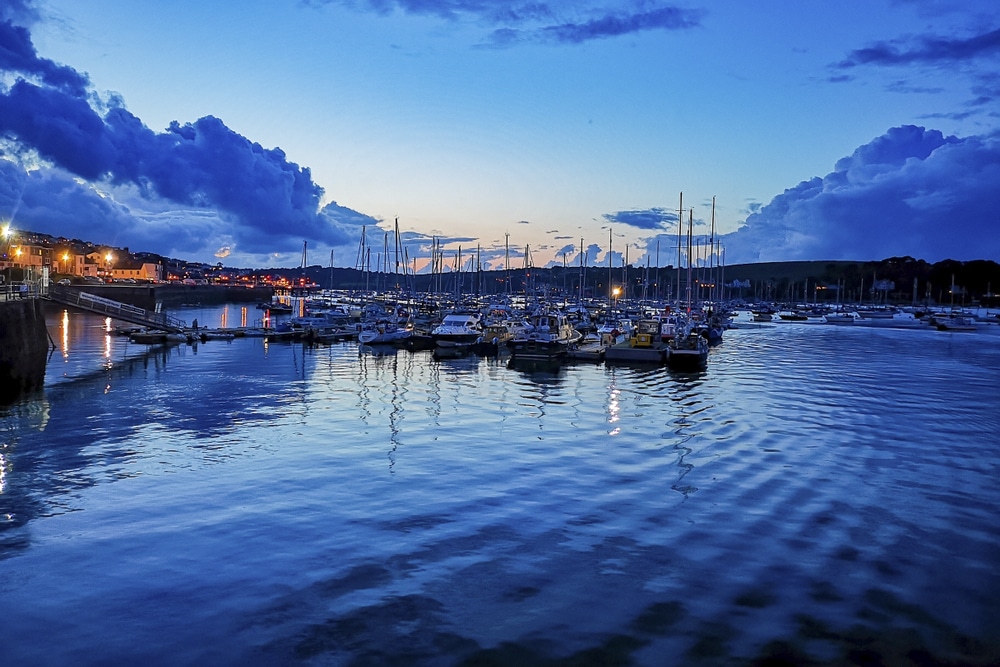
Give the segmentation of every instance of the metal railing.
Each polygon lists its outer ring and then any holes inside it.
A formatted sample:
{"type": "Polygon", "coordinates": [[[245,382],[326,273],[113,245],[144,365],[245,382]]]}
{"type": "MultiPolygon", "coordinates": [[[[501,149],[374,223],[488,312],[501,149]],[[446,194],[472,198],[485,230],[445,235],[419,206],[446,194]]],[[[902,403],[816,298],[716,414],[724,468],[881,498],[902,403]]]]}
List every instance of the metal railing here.
{"type": "Polygon", "coordinates": [[[185,321],[171,317],[164,313],[153,312],[134,306],[98,296],[80,290],[58,285],[50,285],[47,296],[51,300],[67,305],[73,306],[89,311],[107,315],[113,318],[165,331],[182,331],[188,327],[185,321]]]}
{"type": "Polygon", "coordinates": [[[38,296],[35,284],[26,282],[17,282],[0,285],[0,301],[7,301],[34,298],[38,296]]]}

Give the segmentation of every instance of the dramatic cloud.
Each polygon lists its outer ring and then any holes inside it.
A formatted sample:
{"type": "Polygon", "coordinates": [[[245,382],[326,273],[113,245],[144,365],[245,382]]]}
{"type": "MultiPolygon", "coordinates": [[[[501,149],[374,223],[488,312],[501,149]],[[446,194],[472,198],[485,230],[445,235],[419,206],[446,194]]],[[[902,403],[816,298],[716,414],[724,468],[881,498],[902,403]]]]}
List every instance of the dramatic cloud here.
{"type": "Polygon", "coordinates": [[[26,28],[16,25],[10,20],[0,22],[0,70],[37,78],[46,84],[78,96],[84,94],[89,82],[87,77],[66,66],[56,64],[52,61],[38,57],[26,28]]]}
{"type": "Polygon", "coordinates": [[[2,171],[26,190],[21,193],[6,192],[9,209],[0,213],[19,216],[15,223],[25,227],[30,220],[37,231],[47,231],[76,209],[56,207],[85,200],[93,204],[82,209],[87,215],[105,209],[109,217],[88,234],[115,224],[115,237],[155,239],[158,224],[166,247],[175,247],[177,239],[220,237],[214,254],[285,252],[307,240],[333,245],[349,242],[343,227],[355,213],[336,205],[319,214],[323,189],[312,181],[310,170],[291,162],[279,148],[267,149],[230,130],[220,119],[208,116],[184,125],[175,121],[163,133],[150,130],[113,95],[102,100],[90,90],[87,76],[38,56],[27,29],[13,23],[13,18],[32,19],[28,3],[13,3],[2,10],[6,19],[0,25],[0,72],[14,82],[0,89],[0,131],[6,160],[2,171]],[[137,195],[127,207],[99,201],[116,193],[137,195]],[[29,207],[30,195],[50,188],[54,195],[29,207]],[[213,219],[221,223],[207,235],[202,224],[213,219]],[[90,182],[91,188],[72,183],[68,173],[90,182]],[[181,223],[182,211],[187,211],[193,224],[181,223]],[[176,205],[172,212],[161,207],[164,200],[176,205]],[[12,170],[21,170],[18,177],[10,177],[12,170]],[[27,174],[24,165],[31,165],[32,174],[27,174]]]}
{"type": "Polygon", "coordinates": [[[699,26],[703,14],[695,10],[688,10],[665,5],[648,11],[632,12],[618,10],[599,13],[580,21],[565,22],[553,24],[535,25],[526,24],[522,27],[506,26],[495,29],[484,41],[484,45],[495,48],[505,48],[520,43],[568,43],[575,44],[589,41],[654,30],[682,30],[699,26]]]}
{"type": "Polygon", "coordinates": [[[841,68],[849,68],[861,65],[906,65],[916,63],[939,63],[960,62],[982,57],[988,58],[1000,55],[1000,29],[995,29],[963,39],[928,36],[910,40],[883,41],[854,51],[837,65],[841,68]]]}
{"type": "Polygon", "coordinates": [[[91,188],[64,172],[56,169],[25,171],[20,165],[0,158],[0,219],[16,221],[18,227],[74,238],[84,233],[96,240],[111,242],[122,234],[128,234],[138,223],[127,208],[106,197],[101,196],[91,188]]]}
{"type": "Polygon", "coordinates": [[[851,82],[859,70],[891,68],[904,74],[906,78],[887,83],[886,90],[902,93],[934,94],[942,91],[940,86],[913,85],[914,70],[923,70],[928,73],[946,71],[955,76],[969,79],[973,97],[965,106],[965,111],[926,114],[923,118],[943,118],[961,120],[983,112],[990,113],[997,96],[996,82],[1000,74],[997,64],[1000,60],[1000,27],[977,25],[969,35],[962,37],[931,35],[912,36],[888,41],[880,41],[850,52],[846,58],[830,66],[832,73],[831,82],[851,82]]]}
{"type": "Polygon", "coordinates": [[[679,30],[698,27],[704,12],[655,2],[639,3],[632,7],[610,9],[587,2],[568,2],[557,0],[550,2],[519,2],[512,3],[484,0],[306,0],[311,6],[339,5],[358,11],[367,11],[383,15],[397,11],[408,14],[430,16],[447,21],[470,21],[495,28],[484,39],[483,46],[501,48],[520,43],[577,43],[654,30],[679,30]]]}
{"type": "Polygon", "coordinates": [[[620,211],[615,213],[604,214],[603,218],[609,222],[621,224],[645,230],[655,230],[664,229],[676,225],[678,217],[676,210],[671,211],[664,208],[656,207],[643,210],[620,211]]]}
{"type": "Polygon", "coordinates": [[[534,32],[533,37],[541,37],[541,41],[549,41],[577,43],[595,39],[618,36],[626,34],[659,29],[668,30],[686,29],[698,26],[701,16],[699,12],[671,7],[660,7],[650,11],[633,13],[621,12],[608,13],[580,23],[568,23],[543,27],[534,32]]]}
{"type": "Polygon", "coordinates": [[[995,137],[945,137],[938,131],[912,126],[896,127],[837,162],[832,173],[799,183],[747,218],[744,227],[723,237],[727,263],[801,260],[874,260],[907,255],[932,262],[950,259],[963,261],[1000,256],[1000,234],[982,232],[1000,227],[997,198],[1000,175],[1000,141],[995,137]]]}
{"type": "Polygon", "coordinates": [[[0,132],[17,142],[23,151],[33,151],[46,160],[87,180],[115,184],[134,183],[148,199],[162,197],[185,206],[221,209],[245,223],[241,241],[250,252],[274,245],[277,239],[288,236],[325,241],[328,230],[317,213],[322,189],[312,182],[309,170],[288,161],[280,149],[266,149],[233,132],[218,119],[208,116],[190,124],[172,123],[167,132],[155,134],[124,108],[113,108],[102,119],[85,100],[52,88],[39,87],[22,79],[17,81],[6,94],[0,95],[0,132]]]}

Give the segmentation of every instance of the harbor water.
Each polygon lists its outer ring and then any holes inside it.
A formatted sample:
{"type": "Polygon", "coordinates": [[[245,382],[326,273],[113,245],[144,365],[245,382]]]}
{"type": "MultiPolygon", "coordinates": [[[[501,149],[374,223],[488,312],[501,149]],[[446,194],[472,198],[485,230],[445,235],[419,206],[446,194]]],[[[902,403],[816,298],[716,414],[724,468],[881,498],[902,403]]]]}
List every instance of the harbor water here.
{"type": "MultiPolygon", "coordinates": [[[[998,664],[1000,657],[1000,341],[995,325],[977,333],[785,324],[729,330],[701,373],[680,375],[660,367],[577,364],[555,369],[509,367],[504,360],[470,357],[435,360],[429,352],[360,349],[356,343],[310,346],[251,338],[151,348],[108,334],[100,316],[52,310],[47,326],[54,343],[44,392],[0,411],[0,665],[502,665],[845,664],[998,664]]],[[[170,313],[209,326],[241,324],[238,305],[170,313]]]]}

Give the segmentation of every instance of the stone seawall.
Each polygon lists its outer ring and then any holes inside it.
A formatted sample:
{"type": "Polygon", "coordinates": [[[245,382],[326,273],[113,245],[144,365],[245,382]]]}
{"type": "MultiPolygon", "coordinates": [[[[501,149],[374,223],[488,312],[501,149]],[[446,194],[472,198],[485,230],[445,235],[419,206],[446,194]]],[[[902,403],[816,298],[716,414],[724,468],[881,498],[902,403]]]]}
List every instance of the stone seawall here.
{"type": "Polygon", "coordinates": [[[0,403],[6,404],[17,400],[21,395],[39,390],[43,387],[47,357],[50,343],[41,302],[37,299],[0,302],[0,403]]]}
{"type": "Polygon", "coordinates": [[[187,305],[206,305],[228,303],[247,303],[270,302],[273,294],[273,288],[267,287],[248,288],[239,286],[211,285],[184,285],[180,284],[160,285],[139,285],[109,284],[107,285],[79,285],[82,291],[148,310],[154,310],[157,303],[162,303],[165,307],[187,305]]]}

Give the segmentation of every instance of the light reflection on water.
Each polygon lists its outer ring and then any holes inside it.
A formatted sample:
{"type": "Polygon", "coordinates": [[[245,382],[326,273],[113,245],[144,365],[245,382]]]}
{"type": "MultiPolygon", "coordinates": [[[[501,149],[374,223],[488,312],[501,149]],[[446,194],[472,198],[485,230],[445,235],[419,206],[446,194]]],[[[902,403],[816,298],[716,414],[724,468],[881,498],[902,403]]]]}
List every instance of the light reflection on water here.
{"type": "MultiPolygon", "coordinates": [[[[893,332],[790,325],[729,333],[703,373],[677,376],[665,369],[621,366],[518,367],[473,357],[433,360],[428,353],[363,350],[352,344],[311,347],[251,339],[151,349],[108,336],[99,319],[60,313],[49,326],[62,328],[63,353],[51,361],[46,395],[4,412],[0,477],[0,604],[12,663],[66,662],[90,654],[105,662],[249,663],[332,662],[454,664],[463,660],[519,664],[567,658],[636,664],[740,662],[781,650],[791,661],[822,660],[837,664],[875,657],[889,663],[917,650],[981,664],[998,655],[992,632],[1000,618],[1000,528],[997,523],[1000,405],[994,391],[1000,372],[1000,335],[957,336],[930,331],[893,332]]],[[[182,317],[212,326],[228,313],[199,308],[182,317]]]]}

